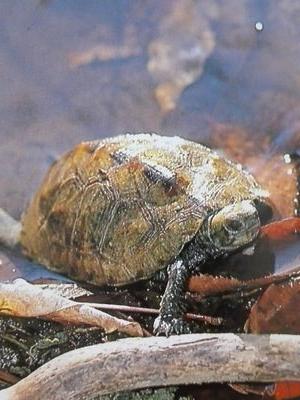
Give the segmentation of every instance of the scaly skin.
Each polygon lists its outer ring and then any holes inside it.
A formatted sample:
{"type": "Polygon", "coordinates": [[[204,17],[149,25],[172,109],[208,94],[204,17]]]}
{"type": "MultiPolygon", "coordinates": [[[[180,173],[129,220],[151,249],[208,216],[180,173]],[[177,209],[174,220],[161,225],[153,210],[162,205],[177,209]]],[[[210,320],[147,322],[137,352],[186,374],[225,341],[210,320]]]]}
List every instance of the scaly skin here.
{"type": "Polygon", "coordinates": [[[186,284],[189,277],[200,273],[204,264],[217,258],[225,255],[251,243],[258,235],[260,224],[258,213],[252,203],[248,202],[244,202],[240,205],[230,206],[212,214],[205,220],[200,230],[193,240],[185,246],[179,257],[168,267],[168,273],[169,277],[166,289],[161,301],[160,314],[156,319],[154,325],[154,333],[168,336],[173,333],[180,334],[189,332],[188,324],[184,321],[183,317],[185,310],[185,294],[186,284]],[[214,239],[215,234],[220,238],[219,243],[214,239]],[[233,230],[228,230],[230,226],[233,230]]]}

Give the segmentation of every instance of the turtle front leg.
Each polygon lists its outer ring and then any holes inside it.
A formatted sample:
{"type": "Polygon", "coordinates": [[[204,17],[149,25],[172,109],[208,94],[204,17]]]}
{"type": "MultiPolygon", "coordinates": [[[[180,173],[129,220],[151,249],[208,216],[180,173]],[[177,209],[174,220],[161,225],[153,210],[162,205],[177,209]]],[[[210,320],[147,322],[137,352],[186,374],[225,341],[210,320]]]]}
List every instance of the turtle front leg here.
{"type": "Polygon", "coordinates": [[[187,279],[190,273],[188,268],[180,258],[168,267],[168,273],[169,277],[166,289],[161,301],[159,317],[156,318],[154,324],[154,334],[158,335],[161,333],[167,336],[173,333],[179,334],[184,333],[189,333],[190,331],[187,324],[183,319],[183,315],[185,311],[185,292],[187,279]]]}

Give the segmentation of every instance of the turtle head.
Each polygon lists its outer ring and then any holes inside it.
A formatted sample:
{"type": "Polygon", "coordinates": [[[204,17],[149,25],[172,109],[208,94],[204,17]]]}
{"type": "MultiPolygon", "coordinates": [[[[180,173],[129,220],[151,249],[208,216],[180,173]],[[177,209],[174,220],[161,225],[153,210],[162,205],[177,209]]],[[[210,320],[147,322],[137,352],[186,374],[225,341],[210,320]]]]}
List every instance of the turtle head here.
{"type": "Polygon", "coordinates": [[[260,227],[260,221],[257,209],[250,200],[245,200],[227,206],[210,216],[207,221],[207,236],[209,241],[213,246],[217,252],[222,254],[231,252],[252,242],[258,235],[260,227]]]}

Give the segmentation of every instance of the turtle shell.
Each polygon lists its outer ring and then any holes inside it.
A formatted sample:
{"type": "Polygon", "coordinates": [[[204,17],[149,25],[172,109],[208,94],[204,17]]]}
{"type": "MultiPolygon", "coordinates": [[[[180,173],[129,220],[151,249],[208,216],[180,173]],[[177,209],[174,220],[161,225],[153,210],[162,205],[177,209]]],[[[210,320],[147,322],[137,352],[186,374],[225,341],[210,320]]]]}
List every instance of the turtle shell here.
{"type": "Polygon", "coordinates": [[[238,166],[222,158],[205,146],[177,137],[165,137],[154,134],[128,134],[109,139],[81,143],[53,164],[23,216],[21,242],[25,252],[28,256],[52,269],[66,274],[73,278],[100,285],[121,285],[149,277],[156,271],[164,267],[179,254],[184,245],[194,237],[208,213],[240,200],[262,198],[266,195],[252,177],[238,166]]]}

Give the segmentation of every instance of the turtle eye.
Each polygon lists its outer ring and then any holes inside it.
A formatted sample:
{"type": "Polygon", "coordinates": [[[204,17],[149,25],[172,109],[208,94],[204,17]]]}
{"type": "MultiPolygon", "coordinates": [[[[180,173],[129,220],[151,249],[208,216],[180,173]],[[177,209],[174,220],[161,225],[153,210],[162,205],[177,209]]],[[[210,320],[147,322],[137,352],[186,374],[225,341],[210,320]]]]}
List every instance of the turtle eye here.
{"type": "Polygon", "coordinates": [[[243,227],[243,223],[241,221],[237,220],[230,220],[226,225],[228,226],[226,227],[233,231],[237,231],[241,229],[243,227]]]}

